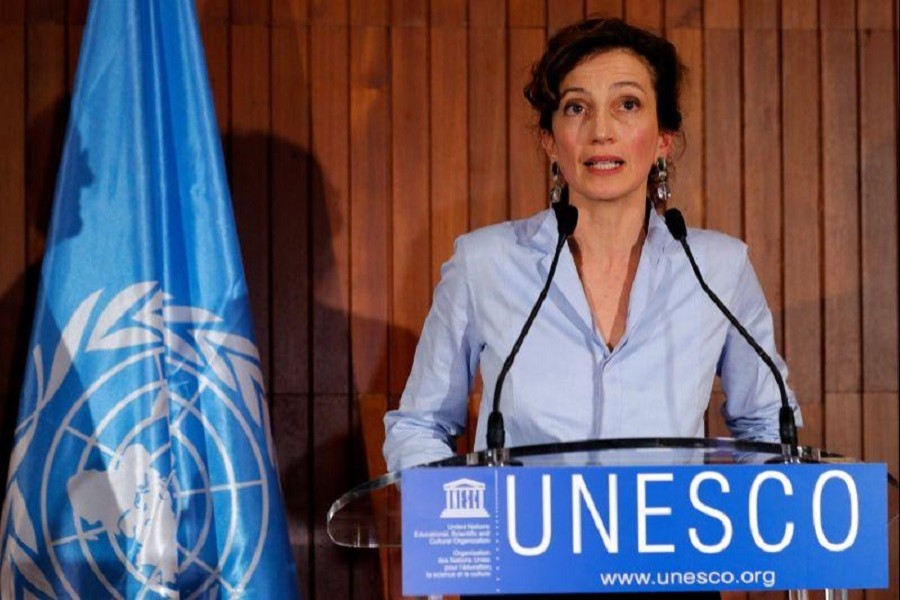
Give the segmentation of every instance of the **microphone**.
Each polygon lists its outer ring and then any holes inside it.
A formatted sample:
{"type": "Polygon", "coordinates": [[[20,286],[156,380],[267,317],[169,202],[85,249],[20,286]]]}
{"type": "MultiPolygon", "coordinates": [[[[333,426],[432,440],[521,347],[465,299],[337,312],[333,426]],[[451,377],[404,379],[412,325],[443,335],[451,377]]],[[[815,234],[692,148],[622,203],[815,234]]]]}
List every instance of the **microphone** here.
{"type": "Polygon", "coordinates": [[[779,388],[781,400],[781,407],[779,413],[779,432],[783,453],[792,463],[798,455],[797,438],[797,429],[793,412],[789,404],[784,380],[771,357],[767,354],[718,297],[707,285],[697,265],[687,240],[687,230],[683,216],[678,209],[672,208],[665,211],[664,216],[666,225],[673,238],[681,244],[687,256],[693,271],[702,289],[747,342],[771,371],[779,388]]]}
{"type": "Polygon", "coordinates": [[[499,409],[502,387],[505,379],[525,338],[529,331],[546,297],[555,274],[561,251],[568,237],[572,235],[576,227],[578,218],[578,212],[576,207],[570,205],[568,201],[568,188],[564,187],[561,194],[560,200],[552,205],[557,221],[558,239],[554,255],[545,284],[542,290],[509,354],[503,364],[496,383],[493,400],[493,407],[488,419],[487,442],[487,449],[494,451],[503,449],[505,441],[505,429],[502,414],[499,409]]]}

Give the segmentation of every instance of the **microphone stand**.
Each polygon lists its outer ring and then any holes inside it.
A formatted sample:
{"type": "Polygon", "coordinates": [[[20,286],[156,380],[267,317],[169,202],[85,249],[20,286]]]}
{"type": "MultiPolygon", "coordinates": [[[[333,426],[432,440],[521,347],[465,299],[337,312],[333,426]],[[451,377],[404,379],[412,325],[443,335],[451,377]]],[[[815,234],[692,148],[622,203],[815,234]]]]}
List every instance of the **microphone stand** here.
{"type": "Polygon", "coordinates": [[[561,252],[568,238],[574,231],[577,224],[578,209],[568,203],[568,187],[562,190],[561,199],[552,206],[557,218],[558,239],[554,255],[545,284],[509,354],[503,364],[495,386],[492,411],[489,416],[487,426],[487,451],[485,454],[488,465],[498,466],[509,463],[509,455],[505,448],[505,428],[502,414],[499,408],[503,383],[547,295],[556,271],[561,252]]]}
{"type": "Polygon", "coordinates": [[[664,216],[667,227],[675,240],[680,243],[687,256],[693,271],[702,289],[771,371],[774,377],[779,390],[781,401],[781,407],[779,413],[779,432],[782,449],[782,455],[786,463],[792,463],[799,462],[799,454],[797,438],[797,429],[793,411],[789,403],[784,380],[771,357],[767,354],[712,290],[707,285],[697,265],[687,240],[687,229],[682,215],[678,209],[673,208],[666,211],[664,216]]]}

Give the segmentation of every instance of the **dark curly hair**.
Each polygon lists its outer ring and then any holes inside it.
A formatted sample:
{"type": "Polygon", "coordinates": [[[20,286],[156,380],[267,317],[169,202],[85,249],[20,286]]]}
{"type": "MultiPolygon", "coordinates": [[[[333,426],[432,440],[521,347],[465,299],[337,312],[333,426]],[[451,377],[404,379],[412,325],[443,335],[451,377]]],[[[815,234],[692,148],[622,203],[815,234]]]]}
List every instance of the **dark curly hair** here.
{"type": "Polygon", "coordinates": [[[539,114],[539,125],[542,130],[552,133],[552,117],[559,106],[559,87],[562,81],[574,68],[587,59],[598,54],[617,49],[628,50],[644,60],[648,66],[655,89],[659,129],[675,134],[681,130],[682,118],[679,102],[680,90],[685,69],[678,57],[674,46],[668,41],[647,31],[632,26],[619,19],[590,18],[563,28],[550,38],[545,53],[532,69],[532,77],[524,89],[525,98],[539,114]]]}

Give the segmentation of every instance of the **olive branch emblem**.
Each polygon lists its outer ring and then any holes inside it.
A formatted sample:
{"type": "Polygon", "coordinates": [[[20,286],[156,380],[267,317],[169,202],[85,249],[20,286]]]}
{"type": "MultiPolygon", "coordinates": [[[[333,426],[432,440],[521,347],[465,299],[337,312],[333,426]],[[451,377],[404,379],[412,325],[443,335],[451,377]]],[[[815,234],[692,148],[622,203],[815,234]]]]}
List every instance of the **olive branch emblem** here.
{"type": "Polygon", "coordinates": [[[251,339],[222,330],[223,318],[202,308],[177,304],[161,287],[158,281],[146,281],[129,286],[117,293],[99,313],[90,330],[90,324],[105,289],[96,290],[80,303],[61,332],[47,373],[41,343],[32,348],[36,393],[32,412],[19,423],[16,432],[17,438],[11,455],[6,497],[0,518],[0,532],[6,533],[0,560],[0,597],[15,597],[13,566],[36,589],[52,598],[56,598],[53,588],[36,563],[38,544],[26,501],[17,481],[18,471],[33,442],[40,416],[50,402],[54,400],[80,354],[137,349],[160,349],[167,357],[161,364],[177,365],[185,362],[200,372],[211,371],[222,385],[239,395],[248,414],[257,427],[263,428],[267,444],[269,461],[274,467],[275,459],[263,378],[258,351],[251,339]],[[12,532],[8,527],[11,519],[12,532]]]}

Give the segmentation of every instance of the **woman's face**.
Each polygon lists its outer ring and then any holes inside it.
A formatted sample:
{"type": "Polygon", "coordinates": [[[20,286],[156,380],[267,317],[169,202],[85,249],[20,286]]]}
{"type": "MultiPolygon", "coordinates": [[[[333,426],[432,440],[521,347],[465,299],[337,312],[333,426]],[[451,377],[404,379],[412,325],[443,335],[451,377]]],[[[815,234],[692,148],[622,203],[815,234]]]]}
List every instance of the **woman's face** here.
{"type": "Polygon", "coordinates": [[[570,71],[560,84],[560,104],[552,119],[552,133],[542,131],[542,144],[551,161],[556,161],[569,187],[570,200],[577,205],[599,201],[645,202],[648,175],[657,158],[666,156],[672,144],[672,134],[661,132],[658,127],[655,92],[649,68],[643,60],[627,50],[611,50],[587,59],[570,71]]]}

